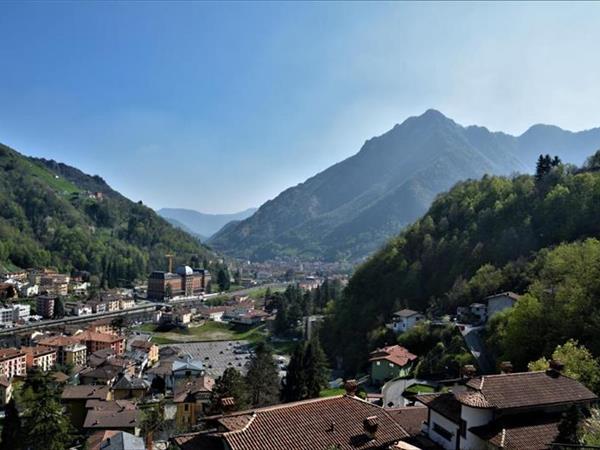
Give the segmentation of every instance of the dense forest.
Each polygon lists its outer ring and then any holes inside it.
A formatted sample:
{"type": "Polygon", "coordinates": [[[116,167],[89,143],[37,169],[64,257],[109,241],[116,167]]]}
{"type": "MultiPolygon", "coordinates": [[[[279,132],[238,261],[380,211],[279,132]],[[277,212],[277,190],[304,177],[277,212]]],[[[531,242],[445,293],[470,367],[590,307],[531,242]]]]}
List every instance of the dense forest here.
{"type": "Polygon", "coordinates": [[[166,268],[165,253],[175,253],[178,262],[189,262],[191,258],[201,261],[211,256],[211,252],[191,236],[173,227],[149,208],[139,203],[132,202],[110,188],[100,177],[87,175],[77,169],[51,161],[28,158],[5,146],[0,145],[0,269],[10,270],[18,268],[53,267],[61,271],[84,270],[98,276],[101,282],[109,287],[127,284],[136,279],[147,277],[149,270],[166,268]],[[101,192],[97,197],[93,192],[101,192]]]}
{"type": "Polygon", "coordinates": [[[485,176],[479,181],[470,180],[459,183],[447,193],[438,197],[425,215],[390,242],[357,270],[342,298],[336,303],[321,336],[329,354],[342,356],[345,370],[358,371],[366,362],[368,350],[378,344],[384,334],[384,326],[395,310],[408,307],[438,316],[455,311],[456,306],[468,304],[496,292],[507,290],[528,293],[515,309],[494,320],[489,331],[489,341],[495,344],[496,356],[509,358],[521,369],[530,361],[550,354],[556,346],[570,337],[589,347],[596,356],[600,355],[597,332],[600,324],[600,303],[595,300],[600,292],[600,243],[592,238],[600,235],[600,152],[590,158],[583,168],[565,165],[547,156],[539,158],[536,176],[520,175],[509,178],[485,176]]]}

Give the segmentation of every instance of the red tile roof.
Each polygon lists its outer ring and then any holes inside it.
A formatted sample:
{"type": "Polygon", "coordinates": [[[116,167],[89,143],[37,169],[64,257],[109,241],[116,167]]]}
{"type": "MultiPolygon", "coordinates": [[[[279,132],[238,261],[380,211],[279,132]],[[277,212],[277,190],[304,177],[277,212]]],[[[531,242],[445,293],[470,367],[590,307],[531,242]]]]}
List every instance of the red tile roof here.
{"type": "Polygon", "coordinates": [[[25,353],[21,352],[21,351],[14,348],[8,348],[4,349],[0,349],[0,361],[12,359],[19,357],[24,357],[25,353]]]}
{"type": "Polygon", "coordinates": [[[68,400],[99,399],[106,400],[110,392],[109,386],[78,385],[67,385],[64,389],[61,396],[62,400],[68,400]]]}
{"type": "Polygon", "coordinates": [[[524,414],[513,416],[495,421],[483,426],[470,428],[469,431],[476,435],[485,441],[489,442],[496,447],[509,450],[540,450],[549,448],[549,445],[554,441],[558,434],[558,426],[562,418],[560,414],[545,414],[524,414]]]}
{"type": "Polygon", "coordinates": [[[394,345],[381,348],[371,352],[369,362],[381,360],[385,360],[390,362],[398,366],[402,367],[415,360],[417,356],[411,353],[405,348],[398,345],[394,345]]]}
{"type": "Polygon", "coordinates": [[[410,436],[414,436],[420,434],[422,425],[422,423],[426,421],[428,416],[428,408],[420,406],[411,406],[413,407],[390,408],[386,408],[386,410],[407,432],[410,436]]]}
{"type": "Polygon", "coordinates": [[[102,333],[88,330],[81,333],[75,335],[75,338],[81,342],[88,341],[100,342],[107,343],[112,343],[125,339],[122,337],[117,335],[106,333],[102,333]]]}
{"type": "Polygon", "coordinates": [[[553,371],[546,372],[540,371],[536,372],[529,372],[483,376],[468,381],[466,386],[480,392],[489,406],[498,409],[506,409],[580,402],[589,402],[597,399],[596,395],[576,380],[553,371]]]}
{"type": "Polygon", "coordinates": [[[315,399],[253,410],[252,416],[245,426],[239,430],[223,433],[223,439],[232,450],[307,450],[324,449],[332,445],[338,445],[339,450],[376,449],[386,449],[399,440],[408,436],[407,432],[402,428],[386,410],[355,397],[343,396],[315,399]],[[378,422],[377,431],[374,438],[368,437],[363,428],[364,419],[369,418],[378,422]]]}
{"type": "Polygon", "coordinates": [[[37,344],[52,347],[62,347],[71,345],[75,344],[79,344],[79,340],[72,337],[66,336],[53,336],[40,340],[37,344]]]}
{"type": "Polygon", "coordinates": [[[461,405],[452,393],[444,393],[440,394],[423,394],[415,396],[415,399],[453,422],[457,424],[460,422],[461,412],[461,405]]]}

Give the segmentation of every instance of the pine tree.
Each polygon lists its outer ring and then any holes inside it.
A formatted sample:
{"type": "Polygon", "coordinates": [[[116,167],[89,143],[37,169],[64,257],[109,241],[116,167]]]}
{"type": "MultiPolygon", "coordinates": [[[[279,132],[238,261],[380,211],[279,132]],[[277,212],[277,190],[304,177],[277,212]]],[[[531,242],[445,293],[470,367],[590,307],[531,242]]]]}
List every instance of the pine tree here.
{"type": "Polygon", "coordinates": [[[306,383],[305,356],[305,343],[299,343],[296,346],[292,354],[288,367],[282,390],[282,397],[284,402],[290,402],[305,399],[308,395],[306,383]]]}
{"type": "Polygon", "coordinates": [[[217,283],[219,286],[220,291],[227,291],[230,287],[230,276],[228,271],[227,268],[220,268],[217,274],[217,283]]]}
{"type": "Polygon", "coordinates": [[[235,402],[235,410],[242,410],[248,408],[248,390],[243,376],[234,368],[227,368],[223,373],[223,375],[216,380],[211,396],[211,408],[214,413],[222,413],[220,402],[222,398],[232,397],[235,402]]]}
{"type": "Polygon", "coordinates": [[[57,297],[55,302],[54,305],[54,318],[55,318],[59,319],[64,317],[65,315],[65,308],[63,299],[61,297],[57,297]]]}
{"type": "Polygon", "coordinates": [[[5,410],[5,417],[1,435],[0,450],[22,450],[22,440],[23,438],[22,433],[21,420],[14,399],[11,399],[7,404],[5,410]]]}
{"type": "Polygon", "coordinates": [[[250,360],[246,381],[250,395],[250,399],[252,406],[257,407],[270,405],[276,403],[279,398],[280,384],[276,365],[273,358],[273,354],[271,348],[264,343],[259,343],[256,348],[250,360]]]}
{"type": "Polygon", "coordinates": [[[23,418],[24,442],[28,450],[63,450],[68,447],[72,440],[72,430],[68,417],[63,414],[59,391],[51,375],[34,369],[28,376],[23,386],[22,397],[23,418]]]}
{"type": "Polygon", "coordinates": [[[315,336],[307,343],[304,358],[304,372],[306,379],[306,389],[308,398],[315,398],[319,396],[321,391],[322,390],[327,387],[329,378],[329,370],[326,356],[322,348],[317,336],[315,336]]]}

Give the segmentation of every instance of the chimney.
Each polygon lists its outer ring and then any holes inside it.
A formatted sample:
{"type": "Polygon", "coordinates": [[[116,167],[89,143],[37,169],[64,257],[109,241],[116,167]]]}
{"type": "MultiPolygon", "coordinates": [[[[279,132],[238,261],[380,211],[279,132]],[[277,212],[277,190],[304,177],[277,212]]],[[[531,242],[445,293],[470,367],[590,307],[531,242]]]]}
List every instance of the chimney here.
{"type": "Polygon", "coordinates": [[[358,388],[358,384],[356,380],[354,379],[350,379],[345,382],[344,387],[347,396],[355,396],[358,388]]]}
{"type": "Polygon", "coordinates": [[[556,378],[560,375],[564,368],[564,364],[562,362],[552,359],[554,360],[550,360],[549,364],[549,368],[546,370],[546,374],[554,378],[556,378]]]}
{"type": "Polygon", "coordinates": [[[511,362],[509,361],[502,361],[500,364],[500,369],[502,374],[509,374],[513,372],[513,366],[511,362]]]}
{"type": "Polygon", "coordinates": [[[468,365],[462,366],[461,373],[462,377],[465,378],[471,378],[476,375],[476,370],[474,365],[468,365]]]}
{"type": "Polygon", "coordinates": [[[375,414],[374,416],[370,416],[364,419],[363,422],[363,428],[366,435],[371,439],[375,439],[378,428],[378,418],[375,414]]]}
{"type": "Polygon", "coordinates": [[[232,397],[225,397],[220,400],[220,405],[223,412],[223,413],[227,413],[232,411],[235,407],[235,399],[232,397]]]}

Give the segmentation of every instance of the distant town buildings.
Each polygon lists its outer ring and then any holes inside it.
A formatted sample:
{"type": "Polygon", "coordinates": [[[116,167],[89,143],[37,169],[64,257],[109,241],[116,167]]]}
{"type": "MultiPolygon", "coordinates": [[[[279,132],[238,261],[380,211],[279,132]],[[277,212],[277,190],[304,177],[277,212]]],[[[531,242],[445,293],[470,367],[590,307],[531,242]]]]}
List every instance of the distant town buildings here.
{"type": "Polygon", "coordinates": [[[163,300],[167,298],[181,296],[191,296],[200,295],[204,293],[211,279],[210,273],[204,269],[193,269],[188,266],[179,266],[174,273],[158,271],[152,272],[148,279],[148,283],[147,298],[155,300],[163,300]]]}

